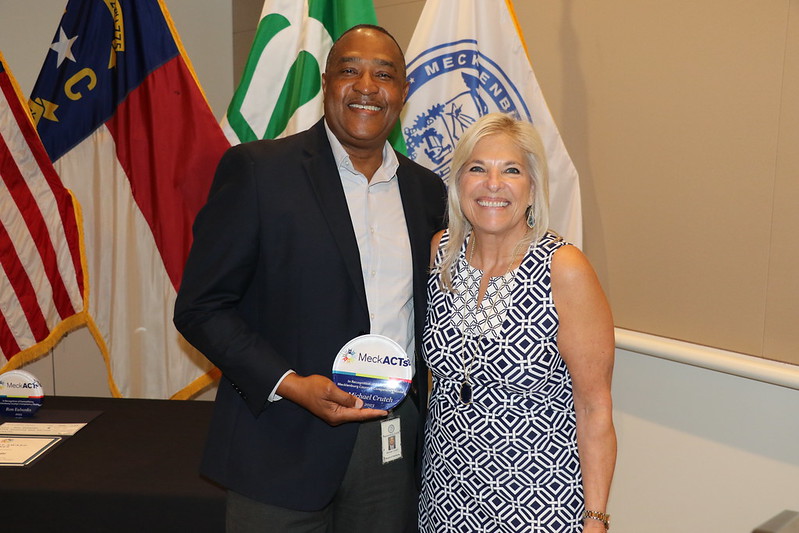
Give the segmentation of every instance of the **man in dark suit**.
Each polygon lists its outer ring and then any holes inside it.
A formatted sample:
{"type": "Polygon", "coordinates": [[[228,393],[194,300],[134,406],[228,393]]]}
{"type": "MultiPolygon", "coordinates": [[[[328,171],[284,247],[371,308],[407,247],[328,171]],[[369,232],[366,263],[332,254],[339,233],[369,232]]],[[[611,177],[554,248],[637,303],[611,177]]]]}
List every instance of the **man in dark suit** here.
{"type": "Polygon", "coordinates": [[[195,221],[194,241],[176,303],[175,323],[179,331],[223,372],[201,472],[228,488],[227,531],[336,532],[406,531],[415,529],[416,497],[414,470],[418,428],[427,400],[427,371],[420,357],[419,342],[426,312],[425,293],[431,236],[442,227],[447,193],[439,177],[392,150],[386,140],[408,95],[403,54],[394,39],[382,28],[365,25],[350,29],[332,46],[323,77],[324,119],[303,133],[279,140],[248,143],[231,148],[221,160],[207,203],[195,221]],[[387,412],[363,408],[363,401],[337,388],[331,380],[333,359],[344,344],[363,333],[379,333],[399,342],[415,360],[414,384],[408,398],[389,415],[400,429],[401,459],[387,458],[381,448],[381,423],[387,412]]]}

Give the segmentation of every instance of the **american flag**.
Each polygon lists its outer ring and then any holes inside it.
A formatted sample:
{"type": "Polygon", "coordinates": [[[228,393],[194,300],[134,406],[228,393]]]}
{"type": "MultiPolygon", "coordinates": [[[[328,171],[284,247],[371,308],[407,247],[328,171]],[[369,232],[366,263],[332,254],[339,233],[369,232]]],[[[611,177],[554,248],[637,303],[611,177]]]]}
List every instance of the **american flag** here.
{"type": "Polygon", "coordinates": [[[84,270],[82,266],[80,233],[75,201],[58,176],[36,132],[26,106],[3,58],[0,53],[0,353],[0,372],[15,368],[47,352],[67,331],[87,322],[84,270]]]}

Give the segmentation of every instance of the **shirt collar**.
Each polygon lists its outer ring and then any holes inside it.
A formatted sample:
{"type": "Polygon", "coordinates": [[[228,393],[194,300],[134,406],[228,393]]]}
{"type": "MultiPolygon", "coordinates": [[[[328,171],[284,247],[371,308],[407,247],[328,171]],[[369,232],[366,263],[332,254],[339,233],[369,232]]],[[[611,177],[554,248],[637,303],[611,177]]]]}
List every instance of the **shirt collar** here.
{"type": "MultiPolygon", "coordinates": [[[[370,182],[372,184],[384,181],[391,181],[396,175],[399,164],[396,154],[388,141],[386,141],[383,147],[381,167],[378,169],[370,182]]],[[[325,120],[324,125],[328,140],[330,144],[336,165],[340,172],[345,170],[353,174],[360,174],[352,164],[350,157],[340,142],[331,130],[325,120]]]]}

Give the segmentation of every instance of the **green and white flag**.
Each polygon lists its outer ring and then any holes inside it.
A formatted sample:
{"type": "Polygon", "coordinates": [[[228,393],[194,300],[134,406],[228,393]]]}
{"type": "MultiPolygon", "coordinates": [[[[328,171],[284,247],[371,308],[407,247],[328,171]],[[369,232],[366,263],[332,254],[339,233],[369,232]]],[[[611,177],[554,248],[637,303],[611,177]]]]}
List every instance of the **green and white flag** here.
{"type": "Polygon", "coordinates": [[[328,52],[334,41],[345,31],[355,25],[364,23],[377,24],[372,0],[266,0],[244,73],[221,125],[231,144],[284,136],[305,130],[319,120],[323,113],[321,78],[328,52]]]}

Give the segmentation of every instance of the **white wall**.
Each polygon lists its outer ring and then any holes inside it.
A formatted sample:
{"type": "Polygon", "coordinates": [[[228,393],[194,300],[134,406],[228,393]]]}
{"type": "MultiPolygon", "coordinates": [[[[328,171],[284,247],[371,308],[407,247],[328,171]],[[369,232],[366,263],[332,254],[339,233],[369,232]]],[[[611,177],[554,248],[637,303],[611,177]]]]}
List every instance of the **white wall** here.
{"type": "MultiPolygon", "coordinates": [[[[619,458],[609,510],[613,515],[613,533],[717,533],[750,532],[753,528],[784,509],[799,510],[799,391],[618,349],[614,386],[615,412],[619,443],[619,458]]],[[[231,0],[167,0],[167,5],[216,115],[221,116],[233,92],[231,0]]],[[[66,1],[62,0],[36,0],[36,10],[22,0],[0,0],[0,47],[26,95],[30,92],[66,1]]],[[[67,336],[50,355],[26,367],[42,380],[47,394],[109,396],[101,355],[84,328],[67,336]]],[[[385,2],[384,12],[418,14],[420,2],[385,2]]]]}
{"type": "Polygon", "coordinates": [[[799,510],[799,391],[618,349],[613,390],[615,406],[614,414],[619,442],[618,461],[610,505],[614,520],[613,529],[616,533],[660,532],[713,533],[751,532],[754,528],[785,509],[799,510]]]}

